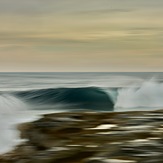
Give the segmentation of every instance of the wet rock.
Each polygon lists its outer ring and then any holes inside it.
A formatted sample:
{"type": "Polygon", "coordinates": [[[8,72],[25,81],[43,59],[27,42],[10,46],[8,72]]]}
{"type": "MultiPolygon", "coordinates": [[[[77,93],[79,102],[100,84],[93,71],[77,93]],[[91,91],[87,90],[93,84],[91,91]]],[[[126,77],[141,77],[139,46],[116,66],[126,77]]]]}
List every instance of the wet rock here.
{"type": "Polygon", "coordinates": [[[26,142],[18,146],[12,151],[4,155],[0,156],[0,163],[72,163],[102,163],[115,162],[122,163],[120,162],[147,163],[163,163],[163,123],[162,119],[163,115],[163,110],[154,111],[122,112],[103,113],[95,112],[74,112],[46,114],[40,119],[33,122],[19,125],[20,134],[21,138],[26,139],[26,142]]]}

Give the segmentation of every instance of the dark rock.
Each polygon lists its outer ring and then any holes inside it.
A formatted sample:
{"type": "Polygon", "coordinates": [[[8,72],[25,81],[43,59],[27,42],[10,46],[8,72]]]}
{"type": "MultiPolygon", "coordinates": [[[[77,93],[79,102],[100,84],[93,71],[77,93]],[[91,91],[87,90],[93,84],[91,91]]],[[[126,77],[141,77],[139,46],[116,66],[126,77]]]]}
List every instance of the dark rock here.
{"type": "Polygon", "coordinates": [[[44,115],[42,118],[34,122],[22,124],[17,127],[21,133],[21,137],[27,139],[26,142],[18,146],[12,151],[0,157],[0,163],[72,163],[106,163],[106,160],[114,159],[119,160],[134,161],[140,163],[163,163],[163,122],[158,117],[163,116],[163,111],[159,110],[160,111],[151,111],[147,112],[143,111],[137,112],[119,112],[109,113],[87,112],[73,112],[49,114],[44,115]]]}

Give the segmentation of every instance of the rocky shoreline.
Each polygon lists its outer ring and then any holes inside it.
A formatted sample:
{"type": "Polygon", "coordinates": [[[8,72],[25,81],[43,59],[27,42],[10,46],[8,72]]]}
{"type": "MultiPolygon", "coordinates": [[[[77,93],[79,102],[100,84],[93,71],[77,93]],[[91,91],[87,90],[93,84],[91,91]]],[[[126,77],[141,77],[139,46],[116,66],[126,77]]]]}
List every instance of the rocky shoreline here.
{"type": "Polygon", "coordinates": [[[18,128],[20,131],[22,139],[26,139],[26,141],[18,146],[12,151],[1,156],[0,157],[0,163],[163,163],[163,110],[158,110],[156,111],[144,111],[122,112],[112,112],[108,113],[100,112],[71,112],[48,114],[44,115],[41,119],[32,122],[19,125],[18,128]]]}

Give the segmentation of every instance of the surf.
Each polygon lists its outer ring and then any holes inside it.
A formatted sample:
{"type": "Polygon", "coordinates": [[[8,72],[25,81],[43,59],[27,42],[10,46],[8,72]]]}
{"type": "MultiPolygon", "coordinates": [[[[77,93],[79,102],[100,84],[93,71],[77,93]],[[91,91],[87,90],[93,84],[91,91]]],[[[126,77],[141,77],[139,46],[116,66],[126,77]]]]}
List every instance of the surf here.
{"type": "Polygon", "coordinates": [[[112,111],[114,107],[114,104],[110,96],[104,91],[100,88],[94,87],[79,87],[77,88],[60,88],[52,89],[54,88],[47,89],[35,90],[19,92],[14,93],[14,95],[23,100],[31,104],[35,105],[35,104],[40,106],[41,105],[51,105],[55,106],[57,104],[64,104],[68,106],[68,104],[71,108],[78,109],[76,108],[84,109],[103,110],[112,111]]]}
{"type": "Polygon", "coordinates": [[[26,110],[27,108],[25,103],[16,97],[12,96],[14,95],[6,94],[1,94],[0,97],[0,132],[1,130],[0,139],[0,153],[4,153],[8,151],[11,147],[17,145],[18,143],[18,133],[16,130],[16,124],[20,122],[21,122],[19,118],[18,120],[18,114],[21,112],[26,110]]]}
{"type": "Polygon", "coordinates": [[[117,108],[122,108],[123,110],[127,109],[138,108],[163,108],[163,83],[151,80],[143,82],[141,85],[131,85],[127,87],[116,88],[88,87],[64,88],[57,88],[37,89],[24,91],[20,91],[8,92],[8,94],[1,92],[0,100],[0,104],[1,110],[6,112],[8,109],[9,113],[13,107],[20,109],[20,106],[29,105],[27,106],[31,108],[37,106],[41,108],[47,109],[51,108],[55,110],[60,108],[77,110],[80,109],[88,109],[102,111],[113,111],[117,108]],[[45,108],[48,106],[50,108],[45,108]]]}
{"type": "Polygon", "coordinates": [[[124,88],[118,89],[117,98],[117,100],[114,107],[117,108],[117,107],[124,108],[136,108],[140,107],[151,108],[162,108],[163,106],[163,83],[154,81],[152,80],[150,80],[143,83],[139,86],[133,86],[128,88],[124,88]]]}
{"type": "Polygon", "coordinates": [[[41,111],[37,110],[36,112],[32,112],[36,106],[44,108],[45,113],[49,111],[46,111],[50,108],[52,112],[60,112],[65,110],[68,111],[69,109],[76,110],[85,109],[93,111],[126,111],[138,110],[146,108],[146,110],[153,109],[161,109],[163,106],[163,82],[157,82],[153,80],[148,81],[144,82],[140,85],[131,85],[127,87],[117,88],[88,87],[66,88],[58,88],[38,89],[22,91],[2,92],[0,94],[0,130],[3,131],[0,135],[0,153],[4,153],[10,150],[13,146],[17,145],[20,141],[18,138],[20,133],[16,129],[16,124],[30,121],[39,117],[37,117],[41,111]],[[60,109],[59,105],[61,105],[63,109],[60,109]],[[52,106],[49,108],[46,106],[52,106]]]}

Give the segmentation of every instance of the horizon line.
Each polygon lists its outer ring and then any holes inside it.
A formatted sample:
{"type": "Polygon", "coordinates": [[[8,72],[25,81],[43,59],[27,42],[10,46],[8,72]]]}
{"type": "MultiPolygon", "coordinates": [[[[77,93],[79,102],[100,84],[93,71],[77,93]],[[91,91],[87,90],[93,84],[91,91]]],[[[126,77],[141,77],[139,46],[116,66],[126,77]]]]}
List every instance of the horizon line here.
{"type": "Polygon", "coordinates": [[[0,71],[0,73],[163,73],[163,71],[12,71],[14,72],[10,71],[0,71]]]}

